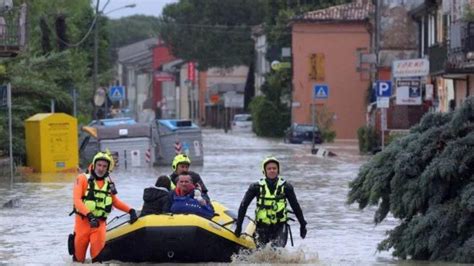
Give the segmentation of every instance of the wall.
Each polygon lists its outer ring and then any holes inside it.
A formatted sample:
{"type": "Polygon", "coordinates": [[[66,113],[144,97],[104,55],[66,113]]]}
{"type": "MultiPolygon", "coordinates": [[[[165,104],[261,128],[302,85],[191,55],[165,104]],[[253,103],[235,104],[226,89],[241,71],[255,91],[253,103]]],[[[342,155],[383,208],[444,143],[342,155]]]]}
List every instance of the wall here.
{"type": "Polygon", "coordinates": [[[356,130],[365,124],[366,118],[366,92],[369,85],[369,80],[363,78],[362,74],[356,71],[357,56],[356,49],[361,48],[370,48],[370,36],[366,25],[362,23],[344,24],[313,24],[295,23],[292,30],[293,37],[292,42],[294,61],[293,86],[294,87],[293,98],[292,122],[303,123],[312,123],[310,106],[312,102],[312,92],[314,84],[323,83],[329,85],[329,98],[325,100],[315,100],[319,106],[325,106],[335,114],[334,127],[338,139],[357,139],[356,130]],[[325,58],[325,80],[316,82],[309,79],[309,56],[314,53],[323,53],[325,58]]]}
{"type": "MultiPolygon", "coordinates": [[[[163,43],[159,43],[158,45],[153,48],[153,58],[152,62],[153,68],[153,73],[159,70],[163,64],[173,61],[175,58],[171,53],[170,49],[163,43]]],[[[163,103],[166,103],[166,98],[163,91],[166,85],[163,83],[170,83],[170,81],[161,81],[153,79],[153,103],[154,107],[161,107],[163,103]]],[[[162,114],[161,108],[158,113],[159,118],[170,118],[169,114],[162,114]]]]}
{"type": "Polygon", "coordinates": [[[165,63],[175,60],[175,58],[171,53],[170,49],[165,45],[165,44],[161,43],[159,44],[153,48],[153,69],[155,69],[155,70],[159,68],[165,63]]]}
{"type": "Polygon", "coordinates": [[[265,74],[270,72],[270,63],[266,59],[266,54],[267,46],[266,35],[261,35],[255,38],[256,61],[255,64],[255,95],[257,96],[262,94],[260,87],[264,84],[265,80],[265,74]]]}
{"type": "Polygon", "coordinates": [[[237,66],[239,67],[234,67],[226,69],[220,68],[212,68],[208,69],[207,74],[207,87],[209,88],[215,84],[222,83],[235,83],[233,84],[241,83],[245,83],[247,78],[248,70],[248,66],[237,66]]]}
{"type": "Polygon", "coordinates": [[[137,86],[135,70],[132,66],[127,66],[124,71],[126,78],[126,82],[124,83],[126,86],[126,97],[128,105],[127,106],[132,113],[136,114],[136,106],[137,86]]]}
{"type": "Polygon", "coordinates": [[[207,85],[206,87],[207,81],[207,72],[203,72],[199,71],[198,74],[198,78],[199,98],[199,119],[200,125],[206,124],[205,123],[206,119],[205,104],[204,104],[206,100],[206,93],[207,85]]]}
{"type": "Polygon", "coordinates": [[[143,110],[143,103],[149,98],[147,97],[151,97],[151,74],[147,73],[141,73],[136,76],[137,80],[136,81],[136,96],[135,101],[136,99],[135,107],[136,105],[135,113],[136,111],[136,117],[137,121],[140,120],[141,113],[143,110]]]}
{"type": "Polygon", "coordinates": [[[380,50],[380,66],[391,67],[393,60],[398,60],[416,58],[418,57],[417,44],[418,46],[418,31],[416,22],[410,18],[409,11],[423,3],[423,0],[412,0],[408,1],[404,0],[382,0],[381,14],[380,19],[380,42],[379,46],[380,50]]]}
{"type": "Polygon", "coordinates": [[[202,117],[205,117],[205,120],[201,120],[201,123],[206,124],[204,125],[220,128],[224,126],[224,118],[225,112],[222,94],[220,101],[216,104],[212,103],[210,100],[211,93],[209,91],[212,86],[216,84],[245,84],[247,78],[248,70],[248,66],[236,66],[238,67],[227,68],[229,69],[219,68],[209,68],[206,74],[206,89],[204,93],[201,89],[202,96],[205,100],[202,102],[200,102],[200,109],[203,110],[202,117]]]}
{"type": "Polygon", "coordinates": [[[180,80],[179,89],[178,87],[176,92],[177,96],[176,98],[177,108],[177,119],[190,119],[190,102],[189,104],[190,96],[190,85],[189,85],[184,81],[186,81],[188,77],[187,76],[188,71],[187,70],[187,64],[182,64],[180,70],[179,74],[180,76],[180,80]]]}

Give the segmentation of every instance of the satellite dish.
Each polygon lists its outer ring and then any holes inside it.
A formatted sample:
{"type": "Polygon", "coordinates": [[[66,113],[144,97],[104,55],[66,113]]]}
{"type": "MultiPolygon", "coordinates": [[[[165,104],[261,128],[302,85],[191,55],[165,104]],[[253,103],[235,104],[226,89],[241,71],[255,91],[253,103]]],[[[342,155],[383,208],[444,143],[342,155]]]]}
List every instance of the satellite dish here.
{"type": "Polygon", "coordinates": [[[94,102],[95,106],[99,107],[103,105],[105,103],[106,91],[104,88],[98,88],[95,93],[94,98],[94,102]]]}

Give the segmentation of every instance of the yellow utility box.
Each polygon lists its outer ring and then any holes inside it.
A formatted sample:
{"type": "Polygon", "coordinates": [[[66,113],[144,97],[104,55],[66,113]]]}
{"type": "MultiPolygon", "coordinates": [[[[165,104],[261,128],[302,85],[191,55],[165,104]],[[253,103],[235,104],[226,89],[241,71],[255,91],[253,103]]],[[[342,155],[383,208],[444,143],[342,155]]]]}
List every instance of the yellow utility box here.
{"type": "Polygon", "coordinates": [[[44,173],[51,172],[58,172],[73,171],[77,169],[78,165],[78,142],[77,119],[69,115],[62,113],[39,113],[25,120],[27,165],[33,168],[35,172],[40,172],[44,173]]]}

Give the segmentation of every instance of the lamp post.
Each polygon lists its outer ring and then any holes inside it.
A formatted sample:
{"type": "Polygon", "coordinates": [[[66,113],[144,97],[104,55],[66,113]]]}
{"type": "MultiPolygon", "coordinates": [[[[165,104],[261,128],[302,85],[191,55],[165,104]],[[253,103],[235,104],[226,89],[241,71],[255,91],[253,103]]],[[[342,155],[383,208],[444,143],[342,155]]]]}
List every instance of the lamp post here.
{"type": "MultiPolygon", "coordinates": [[[[99,10],[100,0],[97,0],[97,2],[95,10],[95,14],[94,37],[94,51],[93,74],[93,92],[95,95],[95,92],[98,88],[98,84],[97,80],[98,76],[98,45],[99,21],[99,17],[101,13],[104,14],[109,14],[115,11],[126,8],[132,8],[136,7],[136,4],[131,4],[116,8],[105,13],[104,12],[99,10]]],[[[108,111],[108,103],[107,99],[108,99],[107,93],[106,92],[105,101],[105,116],[107,115],[108,111]]],[[[96,106],[94,104],[94,119],[96,120],[98,119],[97,114],[96,106]]]]}

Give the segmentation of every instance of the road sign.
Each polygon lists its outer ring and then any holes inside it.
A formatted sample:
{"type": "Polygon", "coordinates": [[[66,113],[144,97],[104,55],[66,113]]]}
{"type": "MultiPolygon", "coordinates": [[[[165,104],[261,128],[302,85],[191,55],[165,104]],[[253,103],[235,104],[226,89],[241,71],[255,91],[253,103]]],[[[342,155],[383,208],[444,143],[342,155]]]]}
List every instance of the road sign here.
{"type": "Polygon", "coordinates": [[[428,59],[421,59],[398,60],[393,61],[392,70],[392,74],[394,78],[405,77],[414,77],[427,76],[429,73],[429,67],[430,63],[428,59]]]}
{"type": "Polygon", "coordinates": [[[195,66],[194,62],[188,62],[187,65],[187,72],[188,70],[187,76],[188,80],[190,80],[192,82],[196,81],[195,80],[195,66]]]}
{"type": "Polygon", "coordinates": [[[392,94],[392,85],[391,81],[382,81],[380,80],[376,82],[376,93],[377,97],[390,97],[392,94]]]}
{"type": "Polygon", "coordinates": [[[421,96],[421,84],[420,80],[398,80],[396,84],[397,85],[396,92],[396,104],[399,105],[419,105],[422,103],[421,96]]]}
{"type": "Polygon", "coordinates": [[[124,100],[125,96],[125,91],[124,86],[112,86],[109,90],[109,98],[113,101],[119,101],[124,100]]]}
{"type": "Polygon", "coordinates": [[[165,82],[174,81],[175,79],[174,75],[170,74],[166,72],[163,72],[159,71],[154,74],[154,80],[157,82],[165,82]]]}
{"type": "Polygon", "coordinates": [[[224,107],[229,108],[243,108],[244,106],[244,95],[242,94],[238,94],[232,91],[231,91],[224,93],[224,107]]]}
{"type": "Polygon", "coordinates": [[[283,69],[287,69],[291,68],[291,62],[280,62],[276,60],[271,63],[271,68],[276,71],[282,70],[283,69]]]}
{"type": "Polygon", "coordinates": [[[388,97],[377,97],[377,102],[376,100],[377,108],[389,108],[389,102],[390,98],[388,97]]]}
{"type": "Polygon", "coordinates": [[[329,94],[329,89],[328,85],[324,84],[315,84],[314,87],[313,94],[313,98],[316,99],[327,99],[329,94]]]}

